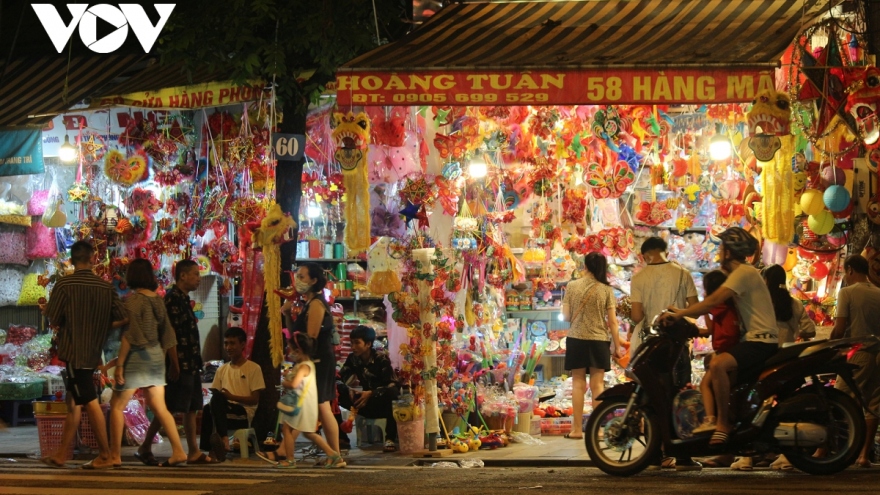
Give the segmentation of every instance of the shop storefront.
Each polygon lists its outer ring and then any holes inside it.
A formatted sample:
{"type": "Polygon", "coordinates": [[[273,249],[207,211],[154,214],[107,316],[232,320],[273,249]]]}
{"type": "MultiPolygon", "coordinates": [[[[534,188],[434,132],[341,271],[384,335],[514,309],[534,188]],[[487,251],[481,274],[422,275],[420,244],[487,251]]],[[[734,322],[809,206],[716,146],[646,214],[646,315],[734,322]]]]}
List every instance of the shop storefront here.
{"type": "MultiPolygon", "coordinates": [[[[406,38],[363,55],[337,71],[337,109],[319,109],[312,114],[304,179],[302,243],[344,242],[367,254],[368,265],[388,268],[394,277],[372,270],[364,287],[373,295],[389,294],[384,301],[389,352],[414,396],[415,409],[427,415],[426,432],[445,434],[432,412],[438,404],[449,431],[464,418],[485,429],[530,431],[530,414],[540,415],[544,434],[563,434],[571,428],[571,387],[563,366],[568,325],[561,319],[561,301],[567,282],[582,275],[584,255],[601,252],[610,264],[622,340],[628,328],[630,281],[643,265],[638,248],[647,237],[660,236],[669,243],[669,258],[689,270],[702,297],[702,275],[717,268],[718,234],[729,226],[742,226],[762,243],[753,263],[784,266],[792,292],[819,327],[830,325],[843,257],[852,250],[854,231],[869,224],[852,222],[853,210],[874,189],[866,126],[843,110],[846,93],[832,101],[830,86],[858,76],[866,59],[843,19],[813,21],[828,7],[821,1],[795,6],[779,2],[671,2],[465,3],[446,7],[406,38]],[[370,199],[346,206],[335,191],[370,199]],[[369,230],[370,238],[348,237],[369,230]]],[[[624,381],[625,357],[605,377],[606,386],[624,381]]],[[[711,351],[711,343],[702,338],[693,344],[696,355],[711,351]]],[[[694,360],[693,384],[702,376],[702,361],[694,360]]],[[[403,419],[421,416],[404,410],[403,419]]]]}

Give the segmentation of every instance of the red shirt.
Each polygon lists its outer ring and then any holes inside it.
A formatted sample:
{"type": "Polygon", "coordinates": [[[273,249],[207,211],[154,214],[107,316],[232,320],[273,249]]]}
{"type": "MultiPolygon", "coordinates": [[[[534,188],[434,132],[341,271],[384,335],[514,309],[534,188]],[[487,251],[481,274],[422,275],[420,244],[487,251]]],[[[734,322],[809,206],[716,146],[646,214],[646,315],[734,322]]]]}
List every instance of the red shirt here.
{"type": "Polygon", "coordinates": [[[733,306],[723,303],[710,310],[709,314],[711,315],[713,324],[712,339],[713,350],[717,353],[727,352],[734,345],[740,342],[740,328],[738,316],[733,306]]]}

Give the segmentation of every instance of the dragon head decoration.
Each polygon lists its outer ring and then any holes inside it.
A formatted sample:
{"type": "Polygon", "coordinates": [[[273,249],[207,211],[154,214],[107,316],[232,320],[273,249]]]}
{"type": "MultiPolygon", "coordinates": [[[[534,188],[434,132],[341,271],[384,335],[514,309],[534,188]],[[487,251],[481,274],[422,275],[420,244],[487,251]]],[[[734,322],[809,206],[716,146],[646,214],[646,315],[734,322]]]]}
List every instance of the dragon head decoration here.
{"type": "Polygon", "coordinates": [[[340,164],[343,170],[353,170],[360,166],[365,166],[371,131],[371,125],[369,117],[363,111],[355,115],[352,111],[346,114],[334,113],[333,118],[334,128],[331,135],[337,147],[335,158],[340,164]]]}
{"type": "Polygon", "coordinates": [[[274,291],[280,287],[281,260],[280,245],[290,240],[289,233],[291,229],[296,227],[296,222],[288,215],[283,212],[277,203],[273,203],[268,210],[266,215],[252,235],[253,249],[262,249],[264,264],[264,290],[268,305],[269,330],[270,334],[270,350],[274,366],[280,366],[284,359],[284,340],[282,331],[281,310],[281,303],[279,295],[274,291]]]}
{"type": "Polygon", "coordinates": [[[333,118],[334,127],[332,135],[337,147],[334,156],[342,168],[343,176],[343,184],[346,192],[345,201],[345,243],[351,253],[355,254],[367,250],[371,244],[370,229],[371,231],[370,204],[367,159],[371,133],[371,125],[369,117],[363,112],[356,114],[350,111],[346,114],[334,113],[333,118]]]}
{"type": "Polygon", "coordinates": [[[791,107],[789,97],[786,93],[766,90],[757,94],[752,106],[747,115],[748,127],[750,134],[748,146],[755,154],[757,160],[764,162],[771,160],[776,152],[781,148],[780,136],[786,136],[790,134],[791,115],[791,107]]]}
{"type": "Polygon", "coordinates": [[[851,69],[846,72],[847,90],[848,95],[845,105],[845,109],[855,120],[862,138],[869,149],[874,149],[880,147],[880,119],[877,112],[880,101],[880,69],[873,66],[868,66],[855,69],[851,69]]]}

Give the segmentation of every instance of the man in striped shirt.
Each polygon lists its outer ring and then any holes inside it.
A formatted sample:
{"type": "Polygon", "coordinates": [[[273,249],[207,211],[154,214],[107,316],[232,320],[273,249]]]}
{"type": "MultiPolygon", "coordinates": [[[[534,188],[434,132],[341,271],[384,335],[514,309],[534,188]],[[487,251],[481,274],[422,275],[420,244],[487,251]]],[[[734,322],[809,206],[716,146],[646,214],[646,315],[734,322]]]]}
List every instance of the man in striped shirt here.
{"type": "Polygon", "coordinates": [[[71,261],[75,269],[74,273],[63,277],[54,285],[46,311],[51,325],[58,328],[56,338],[59,359],[66,362],[66,378],[65,382],[68,413],[63,427],[61,445],[57,451],[40,460],[51,467],[64,467],[70,447],[74,439],[84,405],[99,446],[99,457],[82,466],[86,469],[104,469],[114,467],[111,460],[104,415],[100,407],[93,378],[95,370],[102,364],[102,353],[110,329],[127,324],[127,316],[122,302],[111,285],[100,278],[92,270],[93,246],[86,241],[78,241],[71,248],[71,261]]]}

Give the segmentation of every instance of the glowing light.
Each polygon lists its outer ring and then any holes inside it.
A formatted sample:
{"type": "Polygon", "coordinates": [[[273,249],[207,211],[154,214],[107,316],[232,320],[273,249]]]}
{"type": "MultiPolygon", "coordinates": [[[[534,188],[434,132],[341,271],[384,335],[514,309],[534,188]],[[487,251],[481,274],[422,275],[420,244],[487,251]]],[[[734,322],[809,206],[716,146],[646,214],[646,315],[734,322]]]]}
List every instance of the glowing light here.
{"type": "Polygon", "coordinates": [[[469,164],[468,172],[471,178],[476,179],[482,178],[486,176],[488,172],[488,168],[486,163],[482,161],[474,161],[469,164]]]}
{"type": "Polygon", "coordinates": [[[77,157],[77,149],[70,143],[69,136],[65,135],[64,143],[60,147],[58,153],[58,158],[64,163],[71,163],[75,161],[77,157]]]}
{"type": "Polygon", "coordinates": [[[713,160],[727,160],[731,155],[731,145],[729,140],[727,137],[720,135],[716,135],[711,138],[709,147],[710,155],[713,160]]]}

